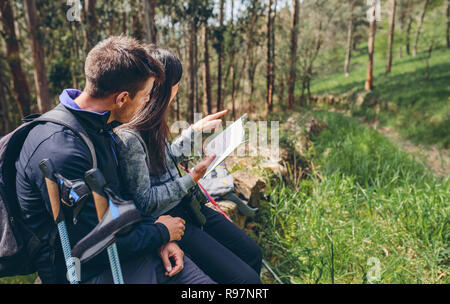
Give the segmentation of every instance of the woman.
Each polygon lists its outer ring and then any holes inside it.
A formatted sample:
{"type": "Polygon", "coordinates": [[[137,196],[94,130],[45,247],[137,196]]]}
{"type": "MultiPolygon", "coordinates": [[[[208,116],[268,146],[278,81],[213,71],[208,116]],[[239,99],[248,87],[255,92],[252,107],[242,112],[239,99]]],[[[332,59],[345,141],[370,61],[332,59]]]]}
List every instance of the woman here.
{"type": "Polygon", "coordinates": [[[191,141],[198,132],[214,129],[222,122],[218,118],[227,112],[223,111],[206,117],[183,131],[180,136],[169,146],[168,142],[169,130],[167,123],[168,107],[176,95],[182,74],[182,66],[179,60],[167,50],[149,47],[149,52],[162,63],[165,69],[166,78],[163,83],[154,85],[149,100],[132,121],[116,130],[120,139],[119,148],[119,165],[124,175],[125,186],[138,208],[146,214],[157,216],[165,214],[182,217],[186,221],[184,235],[178,243],[188,256],[207,274],[218,283],[260,283],[259,275],[261,266],[261,251],[257,244],[221,214],[201,204],[201,212],[206,220],[204,225],[197,223],[187,209],[185,202],[198,181],[204,174],[208,166],[213,160],[215,156],[210,156],[196,166],[191,174],[181,176],[177,164],[185,158],[182,152],[187,147],[190,152],[191,141]]]}

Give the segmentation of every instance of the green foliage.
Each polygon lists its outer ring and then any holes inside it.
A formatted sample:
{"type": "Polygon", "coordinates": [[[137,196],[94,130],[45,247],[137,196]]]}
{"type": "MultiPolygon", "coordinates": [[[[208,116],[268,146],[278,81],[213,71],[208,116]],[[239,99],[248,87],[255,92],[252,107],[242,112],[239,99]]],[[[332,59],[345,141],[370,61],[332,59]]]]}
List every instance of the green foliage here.
{"type": "Polygon", "coordinates": [[[430,175],[422,164],[415,162],[406,153],[401,152],[386,139],[370,128],[362,125],[353,119],[332,113],[314,113],[318,118],[326,119],[329,127],[314,140],[316,154],[312,160],[318,164],[317,171],[322,176],[321,180],[313,179],[302,180],[296,187],[290,187],[276,179],[269,180],[269,201],[262,208],[259,220],[261,232],[259,236],[260,244],[285,283],[367,283],[367,272],[371,269],[367,259],[375,256],[381,263],[381,279],[374,283],[448,283],[449,263],[448,259],[450,182],[448,178],[439,180],[430,175]]]}
{"type": "Polygon", "coordinates": [[[35,274],[31,274],[26,276],[20,276],[10,277],[0,278],[0,284],[33,284],[37,277],[37,276],[36,272],[35,274]]]}
{"type": "MultiPolygon", "coordinates": [[[[365,106],[355,111],[355,115],[364,117],[368,120],[378,120],[383,125],[394,126],[403,135],[417,143],[430,144],[436,143],[445,148],[450,147],[450,119],[449,86],[448,79],[450,79],[450,52],[444,49],[434,50],[429,61],[429,80],[425,79],[426,69],[426,53],[422,53],[415,57],[404,57],[400,59],[395,56],[392,71],[389,75],[385,75],[385,60],[380,56],[376,57],[374,67],[374,78],[375,88],[366,99],[378,102],[381,110],[377,114],[372,106],[365,106]]],[[[312,90],[314,95],[329,94],[339,95],[350,92],[354,93],[363,92],[365,76],[367,69],[367,56],[363,47],[352,59],[352,69],[349,77],[345,77],[343,73],[335,74],[323,77],[312,82],[312,90]]]]}

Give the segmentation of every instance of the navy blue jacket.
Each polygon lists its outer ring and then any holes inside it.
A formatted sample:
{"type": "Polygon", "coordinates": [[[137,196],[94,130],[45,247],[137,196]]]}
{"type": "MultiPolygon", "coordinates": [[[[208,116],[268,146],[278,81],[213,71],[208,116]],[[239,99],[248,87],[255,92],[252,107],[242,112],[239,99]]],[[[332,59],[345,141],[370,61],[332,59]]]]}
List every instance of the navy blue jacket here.
{"type": "MultiPolygon", "coordinates": [[[[25,222],[33,231],[49,231],[41,240],[44,244],[37,256],[35,262],[40,277],[44,283],[66,283],[66,270],[62,251],[58,235],[55,236],[55,224],[53,220],[50,204],[43,176],[38,166],[42,159],[49,158],[58,172],[68,179],[78,179],[83,178],[85,172],[93,167],[89,150],[82,140],[66,127],[52,123],[43,123],[33,128],[25,141],[16,164],[17,173],[16,178],[16,189],[19,203],[23,212],[25,222]]],[[[116,150],[117,143],[111,130],[118,122],[107,123],[110,116],[110,112],[99,113],[83,110],[73,100],[82,93],[76,89],[64,90],[60,97],[60,102],[74,114],[85,129],[94,145],[98,162],[98,168],[102,171],[109,186],[119,194],[124,194],[120,180],[116,150]]],[[[131,259],[138,254],[149,252],[156,254],[156,249],[169,241],[170,236],[166,227],[159,223],[154,223],[155,218],[143,215],[143,220],[132,231],[125,235],[117,237],[117,244],[121,262],[131,259]]],[[[72,247],[95,227],[98,222],[94,203],[91,196],[79,214],[77,223],[73,225],[68,225],[69,236],[72,247]]],[[[107,254],[104,252],[81,267],[81,277],[83,281],[109,269],[107,254]]]]}

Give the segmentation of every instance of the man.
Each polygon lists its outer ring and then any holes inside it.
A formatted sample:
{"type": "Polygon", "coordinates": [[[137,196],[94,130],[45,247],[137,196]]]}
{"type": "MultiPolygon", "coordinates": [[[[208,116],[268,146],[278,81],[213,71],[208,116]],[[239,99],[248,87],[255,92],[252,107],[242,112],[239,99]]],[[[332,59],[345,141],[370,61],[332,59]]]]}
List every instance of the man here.
{"type": "MultiPolygon", "coordinates": [[[[104,174],[108,186],[117,193],[124,193],[120,182],[116,149],[116,141],[110,129],[121,123],[128,122],[133,116],[147,101],[155,80],[161,80],[164,76],[160,63],[152,57],[137,40],[123,36],[116,36],[107,39],[97,44],[88,54],[85,64],[86,84],[83,92],[72,89],[64,90],[60,96],[60,103],[73,114],[84,128],[94,145],[100,171],[104,174]]],[[[57,172],[69,179],[82,179],[85,172],[93,167],[88,147],[69,128],[53,123],[43,123],[33,128],[25,141],[16,164],[16,191],[26,225],[34,231],[49,231],[41,239],[43,246],[36,255],[35,263],[43,283],[67,283],[64,258],[51,215],[51,209],[43,175],[38,166],[42,159],[48,158],[52,161],[57,172]]],[[[184,220],[167,216],[157,219],[143,215],[143,220],[129,232],[116,238],[125,283],[215,283],[188,259],[173,241],[181,239],[184,232],[184,220]],[[174,259],[175,265],[171,265],[170,258],[174,259]]],[[[81,281],[88,283],[113,283],[106,253],[103,253],[81,266],[81,281]]],[[[91,197],[77,217],[77,222],[68,226],[72,246],[91,231],[98,223],[95,207],[91,197]]]]}

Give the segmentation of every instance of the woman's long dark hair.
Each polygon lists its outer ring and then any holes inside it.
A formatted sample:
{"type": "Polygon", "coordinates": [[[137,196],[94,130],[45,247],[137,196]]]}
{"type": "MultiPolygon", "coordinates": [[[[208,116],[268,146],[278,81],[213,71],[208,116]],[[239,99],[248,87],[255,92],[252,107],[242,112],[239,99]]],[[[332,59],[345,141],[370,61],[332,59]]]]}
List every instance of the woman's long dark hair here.
{"type": "Polygon", "coordinates": [[[165,80],[161,83],[155,83],[150,94],[149,100],[134,118],[124,126],[132,129],[140,134],[147,146],[149,157],[151,174],[159,176],[166,170],[165,163],[166,165],[166,144],[169,134],[169,128],[167,122],[167,118],[168,108],[172,91],[172,87],[180,81],[182,74],[182,66],[180,61],[174,54],[167,50],[158,48],[152,45],[147,48],[152,56],[161,62],[165,72],[165,80]]]}

